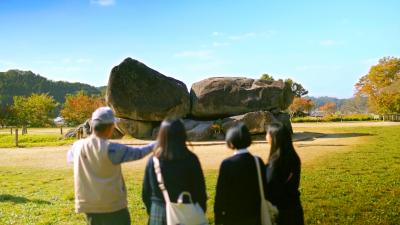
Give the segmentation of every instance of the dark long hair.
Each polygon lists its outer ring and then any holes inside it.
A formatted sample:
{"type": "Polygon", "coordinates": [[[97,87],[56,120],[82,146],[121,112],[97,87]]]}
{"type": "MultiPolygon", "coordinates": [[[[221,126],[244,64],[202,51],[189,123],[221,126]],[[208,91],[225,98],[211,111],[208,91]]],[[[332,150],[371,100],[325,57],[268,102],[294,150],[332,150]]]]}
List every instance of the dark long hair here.
{"type": "Polygon", "coordinates": [[[183,122],[179,119],[167,119],[162,122],[158,135],[155,155],[156,157],[163,160],[177,160],[185,158],[188,155],[189,151],[186,145],[186,138],[187,140],[186,131],[183,122]]]}
{"type": "Polygon", "coordinates": [[[270,142],[271,147],[268,162],[272,176],[278,175],[279,171],[287,171],[288,168],[295,166],[300,166],[300,159],[295,150],[293,144],[292,140],[292,136],[288,129],[283,125],[279,123],[273,123],[268,126],[267,131],[271,138],[271,144],[270,142]]]}

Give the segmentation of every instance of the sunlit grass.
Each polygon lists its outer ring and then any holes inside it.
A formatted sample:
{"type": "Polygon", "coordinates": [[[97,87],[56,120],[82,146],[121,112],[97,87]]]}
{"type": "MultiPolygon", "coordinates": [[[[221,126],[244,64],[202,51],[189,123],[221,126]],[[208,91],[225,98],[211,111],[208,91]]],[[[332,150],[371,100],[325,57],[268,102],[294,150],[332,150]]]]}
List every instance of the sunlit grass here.
{"type": "MultiPolygon", "coordinates": [[[[356,133],[367,133],[371,134],[364,143],[348,147],[348,151],[340,151],[340,153],[330,153],[318,159],[304,164],[301,186],[303,204],[305,211],[306,224],[400,224],[400,181],[399,177],[400,167],[400,127],[367,127],[365,128],[330,128],[333,132],[356,133]]],[[[84,224],[84,216],[74,214],[72,169],[49,169],[5,167],[0,166],[0,224],[84,224]]],[[[132,224],[146,224],[147,218],[141,198],[141,185],[143,172],[125,169],[124,173],[128,190],[129,206],[132,218],[132,224]]],[[[212,209],[217,173],[214,169],[205,171],[209,199],[208,204],[208,218],[213,222],[213,214],[212,209]]]]}
{"type": "MultiPolygon", "coordinates": [[[[25,135],[19,135],[18,138],[18,146],[21,147],[29,147],[50,146],[59,146],[73,143],[76,140],[72,138],[64,139],[61,135],[53,134],[29,134],[25,135]]],[[[14,135],[8,134],[0,134],[0,148],[9,148],[16,147],[15,140],[15,133],[14,135]]]]}

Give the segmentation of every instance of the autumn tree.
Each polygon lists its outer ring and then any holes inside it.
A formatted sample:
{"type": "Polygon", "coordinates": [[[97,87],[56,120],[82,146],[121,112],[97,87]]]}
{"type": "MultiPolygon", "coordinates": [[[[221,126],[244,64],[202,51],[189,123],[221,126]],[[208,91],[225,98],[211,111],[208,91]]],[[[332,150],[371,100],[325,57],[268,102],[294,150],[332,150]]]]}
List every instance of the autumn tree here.
{"type": "Polygon", "coordinates": [[[69,125],[77,125],[82,123],[92,116],[91,115],[98,107],[105,106],[105,102],[104,98],[97,96],[90,96],[81,91],[76,94],[72,95],[66,95],[66,100],[62,110],[61,109],[61,114],[69,125]]]}
{"type": "Polygon", "coordinates": [[[319,110],[325,112],[329,114],[331,114],[335,112],[337,108],[336,103],[332,102],[327,102],[327,103],[319,107],[319,110]]]}
{"type": "Polygon", "coordinates": [[[25,126],[29,124],[30,126],[37,127],[43,127],[52,125],[52,118],[54,118],[55,111],[57,104],[53,97],[46,94],[33,94],[29,97],[21,96],[14,96],[13,99],[12,111],[15,117],[16,121],[16,125],[21,125],[25,126]]]}
{"type": "Polygon", "coordinates": [[[292,117],[293,116],[294,116],[302,114],[310,113],[311,109],[314,107],[314,103],[311,99],[307,99],[300,97],[295,97],[292,103],[289,107],[288,109],[292,117]]]}
{"type": "Polygon", "coordinates": [[[399,113],[400,111],[399,91],[400,87],[400,58],[390,57],[387,57],[380,59],[378,64],[371,67],[368,74],[360,78],[359,82],[355,85],[357,91],[356,95],[359,96],[368,97],[368,104],[371,110],[372,111],[380,113],[399,113]]]}

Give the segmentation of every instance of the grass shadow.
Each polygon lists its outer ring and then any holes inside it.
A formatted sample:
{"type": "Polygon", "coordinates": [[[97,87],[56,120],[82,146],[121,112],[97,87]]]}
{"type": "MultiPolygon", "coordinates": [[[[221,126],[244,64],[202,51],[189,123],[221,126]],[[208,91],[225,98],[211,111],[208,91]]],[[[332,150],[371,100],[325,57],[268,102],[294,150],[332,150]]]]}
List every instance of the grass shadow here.
{"type": "Polygon", "coordinates": [[[367,133],[329,133],[322,137],[325,138],[348,138],[357,137],[372,136],[376,136],[375,134],[367,133]]]}
{"type": "Polygon", "coordinates": [[[42,205],[47,205],[51,204],[51,202],[43,200],[35,199],[30,199],[23,197],[6,194],[1,194],[0,197],[0,203],[3,202],[11,202],[16,204],[20,204],[31,203],[42,205]]]}

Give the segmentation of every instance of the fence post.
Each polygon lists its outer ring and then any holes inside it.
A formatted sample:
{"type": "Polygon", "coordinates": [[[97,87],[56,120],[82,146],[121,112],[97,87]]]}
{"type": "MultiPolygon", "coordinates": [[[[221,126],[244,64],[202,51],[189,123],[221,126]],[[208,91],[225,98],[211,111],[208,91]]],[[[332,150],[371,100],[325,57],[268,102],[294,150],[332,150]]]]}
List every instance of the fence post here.
{"type": "Polygon", "coordinates": [[[15,131],[15,144],[17,148],[18,146],[18,128],[16,128],[15,131]]]}
{"type": "Polygon", "coordinates": [[[10,131],[11,135],[13,135],[13,128],[11,126],[10,131]]]}
{"type": "Polygon", "coordinates": [[[60,134],[63,135],[63,127],[61,125],[60,130],[60,134]]]}

